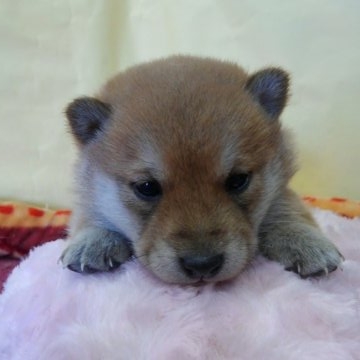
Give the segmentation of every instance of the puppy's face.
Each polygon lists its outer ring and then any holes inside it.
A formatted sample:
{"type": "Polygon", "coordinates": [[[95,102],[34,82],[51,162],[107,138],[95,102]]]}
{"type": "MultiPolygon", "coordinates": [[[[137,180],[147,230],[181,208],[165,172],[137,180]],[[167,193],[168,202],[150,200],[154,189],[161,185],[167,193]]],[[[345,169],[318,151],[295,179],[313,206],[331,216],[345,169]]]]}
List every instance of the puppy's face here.
{"type": "Polygon", "coordinates": [[[257,229],[271,201],[291,177],[291,162],[277,118],[285,105],[288,79],[285,73],[278,69],[265,70],[250,77],[235,65],[196,58],[174,57],[133,68],[111,80],[104,88],[97,98],[84,98],[73,101],[67,111],[72,130],[80,145],[82,164],[79,176],[80,185],[87,196],[84,206],[96,224],[123,232],[129,239],[139,260],[160,278],[167,282],[189,284],[204,281],[222,281],[236,276],[253,257],[257,247],[257,229]]]}

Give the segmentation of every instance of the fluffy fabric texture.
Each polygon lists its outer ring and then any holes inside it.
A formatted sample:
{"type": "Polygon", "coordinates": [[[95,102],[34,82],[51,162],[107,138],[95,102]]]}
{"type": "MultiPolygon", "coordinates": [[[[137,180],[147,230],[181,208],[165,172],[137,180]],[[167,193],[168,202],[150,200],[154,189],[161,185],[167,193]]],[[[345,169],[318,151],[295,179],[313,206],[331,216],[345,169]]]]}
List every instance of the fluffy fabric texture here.
{"type": "Polygon", "coordinates": [[[62,268],[57,261],[65,245],[63,240],[48,243],[37,248],[17,267],[9,278],[0,299],[0,359],[54,360],[103,359],[167,359],[276,359],[347,360],[360,359],[360,219],[349,220],[323,210],[315,210],[315,216],[326,234],[337,244],[346,259],[341,269],[320,280],[300,280],[296,274],[284,271],[280,265],[258,257],[250,267],[235,280],[221,285],[209,285],[200,288],[173,286],[161,283],[136,262],[130,262],[114,273],[83,276],[62,268]]]}

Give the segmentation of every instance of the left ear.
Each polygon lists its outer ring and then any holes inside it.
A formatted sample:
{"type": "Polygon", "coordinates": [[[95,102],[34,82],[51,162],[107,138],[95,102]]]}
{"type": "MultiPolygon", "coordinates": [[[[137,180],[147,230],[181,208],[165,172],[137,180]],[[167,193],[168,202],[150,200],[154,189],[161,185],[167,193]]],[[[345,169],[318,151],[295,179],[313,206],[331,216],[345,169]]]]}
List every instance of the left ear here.
{"type": "Polygon", "coordinates": [[[97,137],[103,130],[105,124],[109,121],[111,114],[111,106],[93,97],[82,97],[76,99],[69,104],[65,112],[73,134],[79,144],[84,145],[97,137]]]}
{"type": "Polygon", "coordinates": [[[287,72],[279,68],[268,68],[255,73],[250,76],[246,84],[246,88],[250,93],[256,102],[257,101],[263,109],[270,117],[275,119],[279,117],[286,104],[288,96],[289,76],[287,72]]]}

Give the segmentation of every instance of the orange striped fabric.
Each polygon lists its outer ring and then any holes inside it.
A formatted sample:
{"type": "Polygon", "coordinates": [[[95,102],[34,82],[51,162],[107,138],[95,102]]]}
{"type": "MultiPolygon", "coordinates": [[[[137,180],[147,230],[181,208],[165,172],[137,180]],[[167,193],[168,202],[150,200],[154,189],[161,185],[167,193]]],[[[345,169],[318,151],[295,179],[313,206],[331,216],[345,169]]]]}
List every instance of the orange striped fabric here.
{"type": "Polygon", "coordinates": [[[32,206],[28,204],[19,202],[0,202],[0,227],[10,227],[19,226],[26,227],[41,226],[39,227],[48,226],[63,226],[68,223],[71,212],[70,210],[66,209],[55,210],[32,206]]]}
{"type": "Polygon", "coordinates": [[[358,202],[339,197],[335,197],[328,199],[319,198],[310,196],[305,196],[303,199],[308,205],[322,209],[332,211],[340,215],[350,218],[360,217],[360,202],[358,202]]]}

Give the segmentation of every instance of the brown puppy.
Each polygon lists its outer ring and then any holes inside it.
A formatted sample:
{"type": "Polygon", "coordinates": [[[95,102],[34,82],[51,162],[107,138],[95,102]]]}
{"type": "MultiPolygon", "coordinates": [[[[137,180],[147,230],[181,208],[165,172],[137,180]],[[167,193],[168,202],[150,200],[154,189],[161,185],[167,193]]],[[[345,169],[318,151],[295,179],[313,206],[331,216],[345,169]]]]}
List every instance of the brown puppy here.
{"type": "Polygon", "coordinates": [[[124,262],[133,254],[157,276],[167,282],[189,284],[205,281],[222,281],[238,275],[259,250],[265,256],[280,263],[304,277],[325,274],[336,269],[342,259],[337,249],[321,233],[300,200],[287,186],[295,170],[291,143],[278,118],[287,102],[289,76],[281,69],[271,68],[260,71],[250,76],[235,64],[193,57],[176,56],[131,68],[110,80],[95,98],[80,98],[70,104],[66,113],[73,133],[79,145],[80,153],[76,176],[78,200],[70,229],[71,241],[62,256],[63,264],[72,270],[82,272],[109,271],[124,262]]]}

